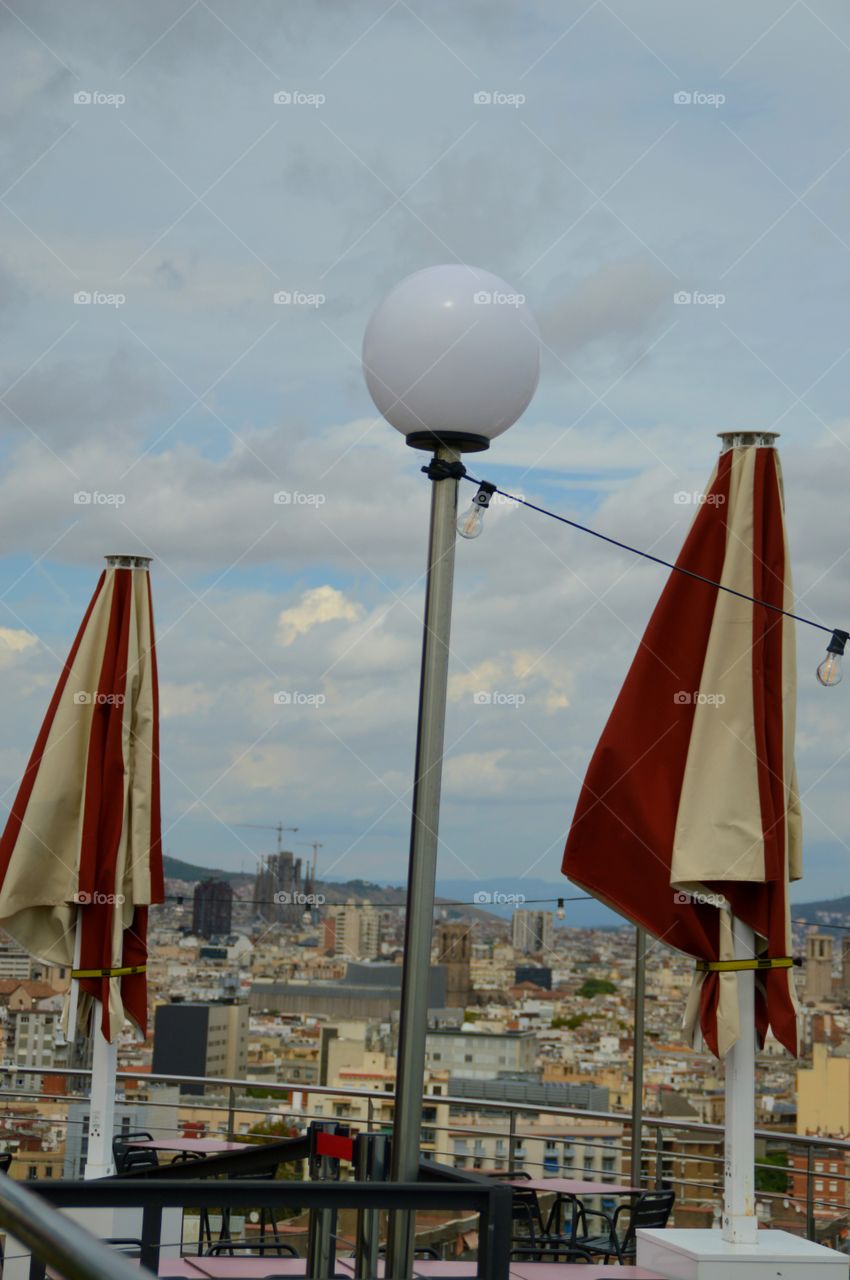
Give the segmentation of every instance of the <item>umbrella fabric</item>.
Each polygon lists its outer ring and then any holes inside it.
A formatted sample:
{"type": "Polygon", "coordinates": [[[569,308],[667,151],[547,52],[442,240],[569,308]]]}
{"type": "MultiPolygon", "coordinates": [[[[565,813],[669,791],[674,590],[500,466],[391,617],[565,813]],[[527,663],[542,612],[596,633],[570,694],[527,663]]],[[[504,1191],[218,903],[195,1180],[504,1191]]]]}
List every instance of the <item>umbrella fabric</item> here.
{"type": "MultiPolygon", "coordinates": [[[[160,816],[157,676],[149,576],[145,571],[109,567],[101,577],[63,669],[0,842],[0,924],[32,954],[52,964],[73,965],[79,921],[81,971],[144,966],[147,958],[147,907],[163,900],[160,816]]],[[[102,1034],[112,1041],[128,1016],[144,1034],[147,1021],[146,977],[141,973],[81,978],[78,1026],[86,1031],[92,999],[102,1002],[102,1034]]]]}
{"type": "MultiPolygon", "coordinates": [[[[590,764],[567,840],[562,869],[571,879],[671,946],[706,962],[734,959],[730,912],[756,930],[758,955],[780,959],[791,955],[788,882],[801,876],[801,821],[793,754],[795,718],[795,651],[793,622],[763,605],[757,605],[673,571],[660,598],[590,764]]],[[[779,459],[774,448],[746,447],[723,452],[676,565],[786,610],[792,606],[779,459]]],[[[713,1053],[723,1057],[739,1035],[737,974],[712,972],[696,975],[685,1023],[693,1038],[699,1030],[713,1053]]],[[[797,1054],[797,1011],[792,970],[780,967],[756,974],[756,1024],[762,1040],[769,1027],[788,1051],[797,1054]]]]}

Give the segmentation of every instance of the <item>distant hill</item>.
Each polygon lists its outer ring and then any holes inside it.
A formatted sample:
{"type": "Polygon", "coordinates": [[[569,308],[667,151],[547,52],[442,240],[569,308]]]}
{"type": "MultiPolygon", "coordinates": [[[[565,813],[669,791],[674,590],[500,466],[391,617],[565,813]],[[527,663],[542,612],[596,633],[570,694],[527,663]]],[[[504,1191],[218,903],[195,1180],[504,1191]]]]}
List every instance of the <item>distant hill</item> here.
{"type": "MultiPolygon", "coordinates": [[[[368,900],[377,907],[400,906],[406,902],[406,891],[404,886],[369,881],[357,878],[349,880],[319,881],[317,887],[329,904],[340,904],[350,900],[361,901],[368,900]]],[[[254,881],[253,874],[197,865],[165,854],[164,860],[164,878],[194,884],[201,880],[212,878],[228,881],[237,890],[254,881]]],[[[461,914],[482,919],[503,914],[501,908],[475,907],[463,908],[460,912],[450,911],[449,915],[461,914]]],[[[436,897],[437,906],[456,901],[457,895],[451,893],[436,897]]],[[[466,881],[461,899],[466,902],[472,902],[472,889],[466,881]]]]}
{"type": "Polygon", "coordinates": [[[799,904],[791,903],[791,914],[795,920],[804,920],[812,924],[828,921],[832,923],[850,922],[850,896],[799,904]]]}
{"type": "Polygon", "coordinates": [[[251,875],[245,873],[228,871],[195,865],[165,854],[163,859],[164,869],[164,875],[166,879],[176,879],[193,883],[204,879],[213,878],[226,880],[235,885],[241,885],[253,879],[251,875]]]}
{"type": "MultiPolygon", "coordinates": [[[[449,916],[510,919],[515,907],[523,905],[523,896],[529,905],[544,910],[553,910],[558,897],[565,896],[566,924],[576,927],[619,927],[624,923],[619,916],[593,899],[570,901],[571,897],[582,895],[567,879],[551,882],[542,879],[500,876],[486,882],[456,879],[438,880],[436,905],[463,904],[449,909],[449,916]]],[[[319,888],[328,903],[343,903],[349,899],[360,900],[369,899],[375,906],[396,906],[405,903],[405,886],[386,882],[381,883],[355,878],[349,880],[333,879],[319,882],[319,888]]],[[[253,881],[253,874],[196,865],[168,855],[164,857],[165,877],[191,883],[208,878],[225,879],[238,889],[253,881]]]]}

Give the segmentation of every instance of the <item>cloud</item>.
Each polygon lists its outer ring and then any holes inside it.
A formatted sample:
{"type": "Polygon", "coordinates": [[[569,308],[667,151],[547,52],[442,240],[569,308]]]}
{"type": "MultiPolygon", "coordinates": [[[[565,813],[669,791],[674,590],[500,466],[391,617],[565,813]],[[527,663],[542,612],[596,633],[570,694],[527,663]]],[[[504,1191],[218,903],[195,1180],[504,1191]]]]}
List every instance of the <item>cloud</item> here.
{"type": "Polygon", "coordinates": [[[37,648],[39,643],[38,638],[34,635],[25,630],[5,627],[0,626],[0,666],[4,667],[13,665],[20,656],[37,648]]]}
{"type": "Polygon", "coordinates": [[[287,646],[293,644],[298,637],[307,633],[316,626],[335,621],[357,621],[362,615],[362,607],[344,596],[342,592],[330,586],[325,585],[306,592],[298,604],[282,611],[278,618],[277,636],[279,643],[287,646]]]}
{"type": "Polygon", "coordinates": [[[648,335],[655,335],[666,322],[673,287],[671,275],[649,255],[606,264],[585,277],[559,276],[550,283],[538,309],[538,319],[544,339],[561,355],[572,355],[588,345],[602,343],[631,349],[637,341],[648,335]]]}
{"type": "Polygon", "coordinates": [[[214,701],[212,693],[197,683],[182,685],[166,682],[160,684],[160,710],[163,719],[192,716],[211,707],[214,701]]]}

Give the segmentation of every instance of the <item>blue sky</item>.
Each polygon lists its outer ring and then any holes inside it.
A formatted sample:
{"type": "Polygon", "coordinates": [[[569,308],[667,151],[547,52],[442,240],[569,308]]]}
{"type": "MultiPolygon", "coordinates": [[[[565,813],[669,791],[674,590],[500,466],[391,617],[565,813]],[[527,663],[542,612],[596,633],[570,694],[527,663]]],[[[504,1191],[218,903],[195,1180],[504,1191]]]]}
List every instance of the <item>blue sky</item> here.
{"type": "MultiPolygon", "coordinates": [[[[497,273],[526,294],[544,335],[541,388],[525,416],[476,467],[489,478],[664,555],[675,555],[693,512],[673,495],[702,488],[714,462],[717,430],[749,426],[781,430],[791,544],[801,607],[832,625],[848,625],[848,374],[850,18],[837,2],[735,5],[480,3],[236,4],[229,0],[109,5],[16,0],[3,8],[0,414],[2,429],[0,616],[0,788],[8,804],[106,551],[135,549],[152,555],[162,677],[166,846],[178,857],[248,869],[262,849],[240,822],[281,820],[324,844],[322,859],[337,874],[400,878],[406,865],[427,494],[420,461],[373,412],[357,362],[364,325],[383,292],[408,272],[442,261],[466,261],[497,273]],[[323,294],[321,306],[276,306],[278,290],[323,294]],[[281,688],[325,699],[282,709],[272,698],[281,688]],[[321,502],[275,506],[280,489],[321,497],[321,502]],[[475,103],[481,92],[524,97],[518,106],[475,103]],[[124,501],[75,505],[76,492],[116,495],[124,501]],[[276,105],[278,92],[325,101],[276,105]],[[676,304],[678,291],[723,300],[676,304]],[[75,304],[79,292],[114,300],[75,304]]],[[[442,877],[555,876],[578,785],[664,575],[530,514],[497,509],[477,543],[459,546],[441,860],[442,877]],[[524,693],[522,707],[475,705],[479,687],[524,693]]],[[[802,633],[798,757],[806,807],[807,873],[799,898],[847,892],[846,693],[814,686],[821,638],[802,633]]]]}

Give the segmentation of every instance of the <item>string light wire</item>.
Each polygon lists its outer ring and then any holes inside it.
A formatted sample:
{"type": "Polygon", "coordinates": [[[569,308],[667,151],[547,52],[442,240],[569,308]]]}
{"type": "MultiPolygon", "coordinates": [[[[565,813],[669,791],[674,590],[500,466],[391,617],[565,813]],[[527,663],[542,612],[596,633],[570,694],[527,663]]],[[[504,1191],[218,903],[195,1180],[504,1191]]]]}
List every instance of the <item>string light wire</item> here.
{"type": "MultiPolygon", "coordinates": [[[[712,579],[619,540],[525,499],[496,487],[493,491],[504,498],[587,534],[616,547],[730,594],[832,635],[836,635],[836,629],[804,616],[783,609],[776,605],[732,588],[712,579]]],[[[467,473],[462,478],[479,486],[482,482],[467,473]]]]}

